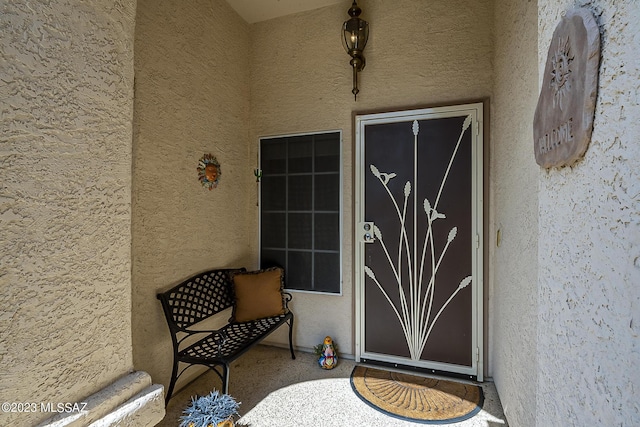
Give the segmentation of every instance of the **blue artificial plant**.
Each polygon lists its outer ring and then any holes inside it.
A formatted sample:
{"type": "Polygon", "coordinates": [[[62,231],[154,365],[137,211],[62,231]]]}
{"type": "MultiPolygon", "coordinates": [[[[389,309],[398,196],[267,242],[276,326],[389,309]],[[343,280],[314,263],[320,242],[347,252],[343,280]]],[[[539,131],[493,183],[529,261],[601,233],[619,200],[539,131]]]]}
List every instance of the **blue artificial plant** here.
{"type": "Polygon", "coordinates": [[[213,391],[208,395],[197,398],[192,398],[191,404],[184,410],[179,427],[200,427],[217,426],[217,424],[235,415],[239,415],[238,411],[239,403],[232,397],[226,394],[219,394],[218,391],[213,391]]]}

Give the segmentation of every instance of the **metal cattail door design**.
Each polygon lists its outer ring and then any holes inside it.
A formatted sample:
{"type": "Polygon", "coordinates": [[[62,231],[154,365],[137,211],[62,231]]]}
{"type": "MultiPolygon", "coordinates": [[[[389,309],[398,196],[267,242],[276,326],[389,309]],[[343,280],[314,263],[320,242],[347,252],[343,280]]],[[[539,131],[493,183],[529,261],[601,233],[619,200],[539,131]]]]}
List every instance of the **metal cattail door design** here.
{"type": "Polygon", "coordinates": [[[356,210],[357,356],[359,360],[369,360],[462,374],[482,380],[482,244],[482,103],[459,106],[356,116],[356,210]]]}

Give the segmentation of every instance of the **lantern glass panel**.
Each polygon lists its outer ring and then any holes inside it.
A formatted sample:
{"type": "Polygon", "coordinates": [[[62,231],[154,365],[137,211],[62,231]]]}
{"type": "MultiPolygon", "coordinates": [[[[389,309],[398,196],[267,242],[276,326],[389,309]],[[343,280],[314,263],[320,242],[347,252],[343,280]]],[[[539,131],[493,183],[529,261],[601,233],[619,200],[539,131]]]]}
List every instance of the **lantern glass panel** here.
{"type": "Polygon", "coordinates": [[[365,47],[367,42],[369,30],[368,23],[365,21],[358,18],[353,18],[343,23],[343,46],[347,52],[354,50],[362,51],[365,47]]]}

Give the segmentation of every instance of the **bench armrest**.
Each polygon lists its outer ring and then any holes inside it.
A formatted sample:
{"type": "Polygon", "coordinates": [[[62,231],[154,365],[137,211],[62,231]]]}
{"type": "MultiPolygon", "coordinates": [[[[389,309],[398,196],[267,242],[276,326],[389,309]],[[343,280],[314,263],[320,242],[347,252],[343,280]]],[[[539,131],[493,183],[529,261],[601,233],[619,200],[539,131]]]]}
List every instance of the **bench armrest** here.
{"type": "Polygon", "coordinates": [[[291,293],[287,292],[283,292],[284,298],[283,297],[284,305],[284,306],[287,312],[289,312],[289,310],[288,303],[292,300],[293,296],[291,293]]]}

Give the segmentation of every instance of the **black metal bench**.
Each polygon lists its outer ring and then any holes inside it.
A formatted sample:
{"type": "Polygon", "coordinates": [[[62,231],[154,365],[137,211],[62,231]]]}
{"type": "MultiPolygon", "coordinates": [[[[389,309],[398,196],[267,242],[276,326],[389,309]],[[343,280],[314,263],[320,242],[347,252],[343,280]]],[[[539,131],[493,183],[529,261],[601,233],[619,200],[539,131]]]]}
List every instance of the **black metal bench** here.
{"type": "Polygon", "coordinates": [[[229,272],[245,271],[245,269],[214,269],[196,275],[165,292],[158,293],[157,297],[161,302],[171,335],[174,352],[173,369],[165,403],[168,404],[178,378],[191,366],[202,365],[214,371],[222,380],[224,393],[228,393],[229,365],[254,345],[258,343],[280,326],[286,323],[289,325],[289,343],[292,359],[295,359],[292,341],[292,332],[294,317],[287,305],[292,298],[291,294],[284,292],[285,314],[246,322],[238,322],[230,321],[221,328],[213,330],[203,330],[192,327],[233,306],[234,302],[233,287],[229,277],[229,272]],[[187,365],[178,374],[178,369],[181,362],[187,365]],[[191,337],[197,337],[189,339],[196,342],[182,344],[191,337]]]}

